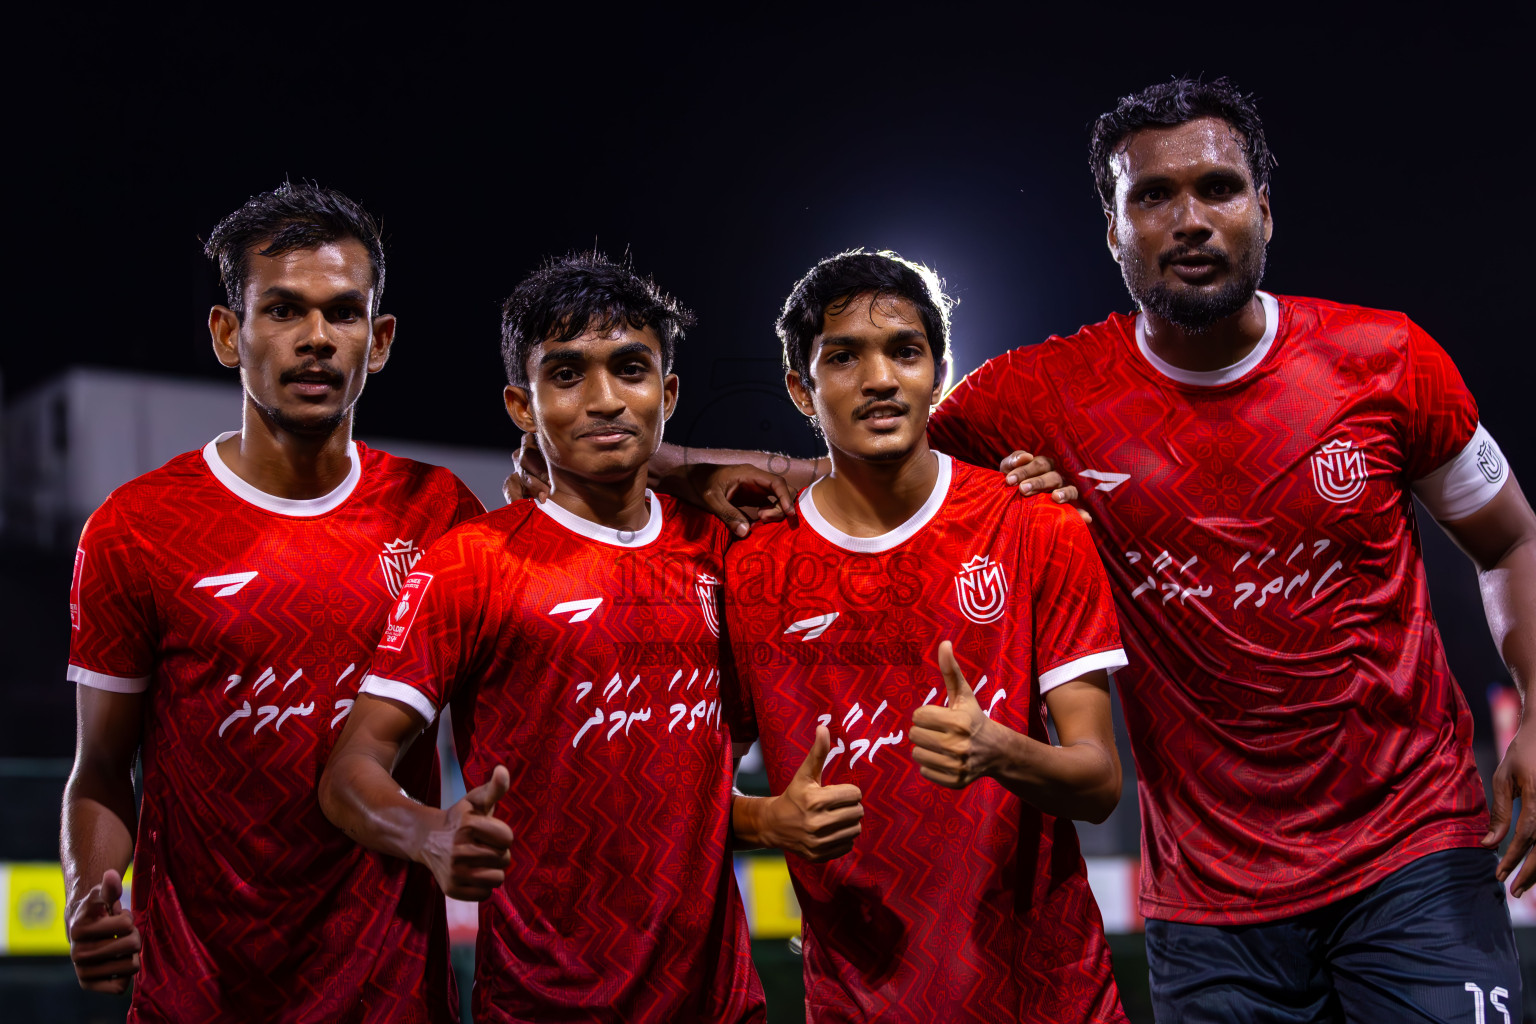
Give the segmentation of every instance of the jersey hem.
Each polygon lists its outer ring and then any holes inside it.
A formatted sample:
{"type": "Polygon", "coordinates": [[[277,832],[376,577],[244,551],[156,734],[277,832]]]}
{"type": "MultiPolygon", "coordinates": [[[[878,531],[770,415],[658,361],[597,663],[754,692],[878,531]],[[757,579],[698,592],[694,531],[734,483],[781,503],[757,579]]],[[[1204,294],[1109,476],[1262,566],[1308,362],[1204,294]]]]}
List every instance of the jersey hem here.
{"type": "Polygon", "coordinates": [[[78,684],[111,692],[128,693],[140,693],[148,689],[150,677],[122,677],[93,671],[74,664],[69,664],[66,674],[67,679],[78,684]]]}
{"type": "Polygon", "coordinates": [[[1042,695],[1059,686],[1072,681],[1089,672],[1102,669],[1112,673],[1128,664],[1128,659],[1123,649],[1118,647],[1079,657],[1050,669],[1039,675],[1039,688],[1042,695]]]}
{"type": "Polygon", "coordinates": [[[1299,896],[1289,896],[1269,901],[1240,897],[1244,910],[1166,901],[1143,895],[1138,900],[1138,909],[1143,918],[1182,923],[1216,925],[1244,925],[1270,922],[1296,916],[1330,905],[1355,894],[1381,881],[1390,874],[1427,855],[1459,848],[1481,848],[1480,841],[1486,830],[1456,825],[1444,834],[1417,844],[1411,849],[1374,862],[1346,881],[1331,879],[1324,888],[1311,890],[1299,896]]]}
{"type": "Polygon", "coordinates": [[[375,675],[370,673],[359,687],[359,692],[396,701],[405,704],[418,713],[429,723],[437,717],[438,709],[423,693],[410,684],[375,675]]]}

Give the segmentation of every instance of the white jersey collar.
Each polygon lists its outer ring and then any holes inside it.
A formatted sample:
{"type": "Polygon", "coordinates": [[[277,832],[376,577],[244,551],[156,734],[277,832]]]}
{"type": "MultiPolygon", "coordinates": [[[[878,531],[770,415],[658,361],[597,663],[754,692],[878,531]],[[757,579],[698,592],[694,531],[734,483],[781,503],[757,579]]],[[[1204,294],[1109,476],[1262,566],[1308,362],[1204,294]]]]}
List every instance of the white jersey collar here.
{"type": "Polygon", "coordinates": [[[1258,290],[1266,321],[1263,335],[1252,351],[1240,361],[1227,367],[1212,371],[1192,371],[1173,366],[1153,353],[1148,346],[1145,334],[1144,315],[1139,313],[1135,322],[1135,335],[1138,348],[1145,359],[1162,375],[1184,384],[1208,387],[1223,385],[1240,379],[1261,363],[1271,348],[1277,334],[1279,322],[1278,302],[1273,295],[1258,290]]]}
{"type": "Polygon", "coordinates": [[[952,459],[944,453],[934,452],[939,461],[939,471],[932,490],[922,506],[906,521],[891,531],[875,537],[857,537],[847,534],[833,526],[817,508],[813,495],[816,483],[802,493],[797,506],[803,521],[830,543],[849,551],[859,553],[877,553],[889,550],[905,542],[917,533],[935,516],[942,506],[949,490],[952,477],[952,459]]]}
{"type": "Polygon", "coordinates": [[[239,431],[230,431],[219,434],[202,449],[202,455],[210,471],[221,484],[239,498],[266,511],[294,517],[312,517],[329,513],[341,505],[352,493],[361,477],[361,465],[355,442],[349,441],[347,447],[350,469],[343,481],[328,494],[312,499],[288,499],[269,494],[257,488],[240,477],[225,464],[217,449],[219,443],[237,435],[239,431]]]}
{"type": "Polygon", "coordinates": [[[647,522],[639,531],[618,530],[595,523],[565,509],[550,499],[535,504],[536,508],[565,528],[583,537],[602,543],[625,548],[638,548],[648,545],[660,535],[663,523],[663,514],[661,504],[655,493],[648,488],[645,493],[649,503],[649,517],[647,522]]]}

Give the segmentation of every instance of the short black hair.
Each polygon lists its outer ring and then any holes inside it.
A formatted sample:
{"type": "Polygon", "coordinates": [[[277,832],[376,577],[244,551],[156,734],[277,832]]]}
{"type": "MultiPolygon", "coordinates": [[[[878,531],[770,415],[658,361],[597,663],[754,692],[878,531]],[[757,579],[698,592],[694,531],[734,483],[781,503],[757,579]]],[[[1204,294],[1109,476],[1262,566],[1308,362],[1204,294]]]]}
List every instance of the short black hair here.
{"type": "Polygon", "coordinates": [[[1220,118],[1235,131],[1247,160],[1256,189],[1268,188],[1271,170],[1278,163],[1266,143],[1263,127],[1251,94],[1244,95],[1226,76],[1206,82],[1197,78],[1179,77],[1120,98],[1113,110],[1100,115],[1092,126],[1089,161],[1101,202],[1106,210],[1114,208],[1114,176],[1109,162],[1125,138],[1146,128],[1174,127],[1204,117],[1220,118]]]}
{"type": "Polygon", "coordinates": [[[355,238],[367,250],[373,274],[373,307],[369,315],[377,315],[385,283],[385,260],[379,223],[360,205],[339,191],[313,184],[285,182],[274,190],[251,197],[245,204],[218,223],[204,244],[204,254],[218,265],[230,309],[243,318],[244,289],[252,250],[263,256],[281,256],[294,251],[314,248],[345,238],[355,238]]]}
{"type": "Polygon", "coordinates": [[[795,372],[807,388],[813,387],[808,364],[813,341],[822,331],[826,313],[840,314],[858,295],[904,297],[918,309],[934,357],[936,371],[947,361],[950,312],[956,301],[943,292],[943,283],[932,269],[888,251],[870,252],[855,248],[820,261],[794,285],[775,326],[782,345],[785,370],[795,372]]]}
{"type": "Polygon", "coordinates": [[[501,348],[509,385],[528,387],[527,358],[543,342],[558,344],[572,340],[590,331],[609,332],[623,324],[634,330],[651,329],[661,342],[664,374],[670,372],[677,341],[695,322],[695,316],[657,286],[652,278],[637,275],[628,256],[623,263],[616,263],[595,250],[551,259],[521,282],[503,304],[501,348]]]}

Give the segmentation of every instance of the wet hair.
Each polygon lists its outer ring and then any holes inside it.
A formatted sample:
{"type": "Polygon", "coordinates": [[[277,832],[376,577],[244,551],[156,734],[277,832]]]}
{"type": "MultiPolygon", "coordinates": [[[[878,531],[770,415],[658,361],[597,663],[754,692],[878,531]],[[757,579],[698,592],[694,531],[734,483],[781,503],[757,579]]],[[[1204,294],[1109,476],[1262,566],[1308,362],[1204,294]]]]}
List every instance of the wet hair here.
{"type": "Polygon", "coordinates": [[[797,373],[807,389],[813,387],[808,363],[814,339],[822,332],[825,314],[839,314],[859,296],[906,298],[918,309],[939,376],[946,361],[951,309],[956,301],[943,293],[943,283],[932,269],[888,251],[870,252],[855,248],[820,261],[793,286],[775,326],[782,345],[785,370],[797,373]]]}
{"type": "Polygon", "coordinates": [[[230,309],[243,320],[244,293],[251,253],[275,257],[348,238],[356,239],[367,250],[372,271],[373,315],[377,315],[385,283],[385,261],[380,228],[375,219],[357,203],[340,192],[310,183],[284,183],[274,190],[251,197],[245,204],[218,223],[204,244],[204,254],[218,265],[230,309]]]}
{"type": "Polygon", "coordinates": [[[564,344],[592,330],[604,334],[624,325],[635,331],[650,328],[660,341],[664,373],[670,372],[677,342],[696,321],[692,313],[659,289],[652,278],[638,276],[627,257],[622,265],[595,251],[552,258],[521,282],[503,304],[501,349],[509,384],[528,387],[527,360],[540,343],[564,344]]]}
{"type": "Polygon", "coordinates": [[[1266,144],[1263,128],[1251,94],[1244,95],[1233,82],[1223,76],[1207,83],[1197,78],[1180,77],[1120,98],[1114,109],[1099,116],[1093,124],[1088,157],[1101,203],[1106,210],[1113,208],[1115,188],[1111,159],[1124,140],[1143,129],[1173,127],[1207,116],[1222,119],[1235,133],[1245,155],[1256,190],[1269,187],[1270,171],[1278,163],[1266,144]]]}

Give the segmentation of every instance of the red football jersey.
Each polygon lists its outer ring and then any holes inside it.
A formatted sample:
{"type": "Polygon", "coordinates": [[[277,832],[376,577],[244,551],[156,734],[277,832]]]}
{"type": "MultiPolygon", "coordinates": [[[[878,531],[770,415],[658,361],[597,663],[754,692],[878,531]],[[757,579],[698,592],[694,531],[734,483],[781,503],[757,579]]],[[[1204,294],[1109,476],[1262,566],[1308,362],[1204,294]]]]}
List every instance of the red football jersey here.
{"type": "Polygon", "coordinates": [[[1092,671],[1125,665],[1104,571],[1076,514],[1046,501],[1024,499],[1001,484],[1001,476],[938,456],[941,471],[931,497],[905,525],[878,538],[846,536],[820,516],[809,488],[799,500],[800,520],[756,527],[727,557],[725,607],[736,680],[723,688],[734,740],[759,740],[773,793],[782,792],[804,760],[818,724],[827,724],[834,740],[821,780],[859,785],[863,795],[862,831],[851,853],[821,865],[787,857],[802,912],[808,1018],[812,1021],[1123,1021],[1106,941],[1071,821],[1044,814],[988,778],[955,792],[921,778],[907,734],[915,708],[947,699],[936,659],[938,642],[948,639],[981,707],[997,722],[1049,743],[1042,692],[1092,671]]]}
{"type": "Polygon", "coordinates": [[[506,884],[481,906],[473,1009],[475,1021],[738,1021],[763,1019],[764,1004],[730,856],[731,757],[719,710],[717,589],[727,530],[713,517],[652,494],[648,525],[637,532],[610,530],[547,502],[520,501],[456,530],[435,545],[407,582],[383,636],[364,692],[403,702],[430,721],[448,700],[467,787],[481,785],[500,764],[511,772],[511,788],[495,809],[516,835],[506,884]]]}
{"type": "MultiPolygon", "coordinates": [[[[315,795],[320,774],[368,667],[386,615],[414,560],[449,527],[483,511],[479,501],[448,471],[354,445],[349,477],[331,494],[305,502],[264,495],[227,468],[213,446],[228,434],[116,489],[84,527],[71,595],[72,647],[68,677],[79,684],[123,692],[146,691],[142,746],[143,797],[134,856],[133,910],[145,944],[129,1017],[139,1021],[444,1021],[456,1019],[442,896],[427,869],[365,851],[328,822],[315,795]]],[[[432,743],[418,743],[395,774],[408,792],[436,801],[437,769],[432,743]]]]}
{"type": "Polygon", "coordinates": [[[1268,330],[1249,357],[1224,370],[1196,374],[1163,364],[1147,346],[1136,316],[1123,316],[992,359],[966,378],[934,413],[929,430],[934,446],[988,466],[1018,447],[1051,454],[1080,483],[1134,657],[1118,681],[1137,766],[1143,830],[1142,912],[1145,917],[1202,923],[1250,923],[1295,915],[1348,896],[1425,853],[1476,844],[1488,827],[1483,792],[1472,756],[1472,719],[1448,668],[1431,612],[1409,493],[1411,484],[1442,519],[1459,518],[1489,500],[1508,476],[1496,447],[1478,426],[1475,404],[1445,352],[1403,315],[1262,293],[1268,330]]]}

